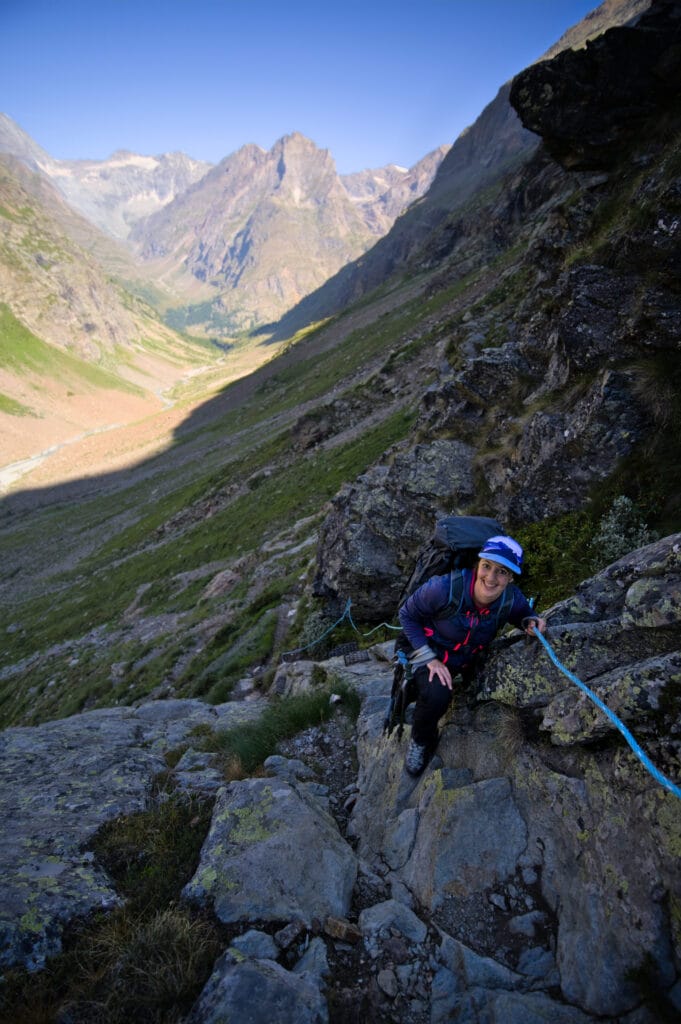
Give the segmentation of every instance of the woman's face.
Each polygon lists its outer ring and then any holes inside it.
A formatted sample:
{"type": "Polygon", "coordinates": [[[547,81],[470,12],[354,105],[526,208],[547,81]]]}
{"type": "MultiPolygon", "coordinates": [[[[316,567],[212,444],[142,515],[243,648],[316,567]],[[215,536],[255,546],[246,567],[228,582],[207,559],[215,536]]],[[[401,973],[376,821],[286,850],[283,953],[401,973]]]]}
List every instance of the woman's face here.
{"type": "Polygon", "coordinates": [[[513,580],[513,575],[510,570],[486,558],[481,558],[478,563],[474,591],[474,597],[477,604],[484,606],[490,605],[501,596],[506,587],[513,580]]]}

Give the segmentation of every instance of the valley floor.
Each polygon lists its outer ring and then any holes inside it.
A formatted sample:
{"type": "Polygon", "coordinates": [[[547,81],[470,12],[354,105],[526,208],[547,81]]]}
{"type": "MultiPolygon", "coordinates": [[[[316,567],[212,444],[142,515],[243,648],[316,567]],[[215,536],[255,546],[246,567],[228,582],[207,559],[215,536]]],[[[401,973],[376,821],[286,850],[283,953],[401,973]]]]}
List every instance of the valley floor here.
{"type": "MultiPolygon", "coordinates": [[[[174,379],[166,377],[140,395],[111,390],[75,394],[56,384],[44,397],[49,410],[45,416],[15,416],[0,412],[0,497],[27,488],[45,488],[80,479],[127,469],[170,447],[174,433],[187,418],[209,398],[230,383],[247,375],[272,356],[274,351],[238,350],[221,358],[220,362],[200,367],[179,367],[174,379]]],[[[0,378],[0,392],[11,390],[3,387],[0,378]]]]}

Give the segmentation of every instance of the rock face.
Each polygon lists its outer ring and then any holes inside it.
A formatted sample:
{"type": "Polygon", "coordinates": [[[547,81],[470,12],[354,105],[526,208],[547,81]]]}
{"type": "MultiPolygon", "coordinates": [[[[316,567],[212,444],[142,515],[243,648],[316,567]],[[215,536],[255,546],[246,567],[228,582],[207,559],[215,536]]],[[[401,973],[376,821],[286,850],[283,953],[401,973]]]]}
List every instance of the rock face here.
{"type": "MultiPolygon", "coordinates": [[[[473,195],[486,186],[493,187],[508,170],[528,159],[537,147],[536,133],[544,134],[539,128],[522,120],[509,102],[511,86],[510,82],[503,84],[496,97],[455,141],[440,165],[431,186],[419,204],[406,212],[393,227],[364,257],[347,265],[281,319],[281,337],[288,337],[303,326],[334,314],[380,285],[399,267],[411,272],[433,267],[441,261],[451,246],[451,236],[473,195]]],[[[568,48],[584,46],[586,40],[613,25],[623,25],[647,8],[649,0],[606,0],[568,31],[547,53],[548,58],[568,48]]],[[[487,235],[498,230],[494,220],[485,219],[484,226],[487,235]]]]}
{"type": "Polygon", "coordinates": [[[248,1021],[254,1024],[314,1024],[328,1024],[328,1012],[326,1003],[318,987],[304,976],[288,971],[271,959],[240,959],[229,950],[217,963],[212,977],[187,1020],[187,1024],[222,1024],[226,1021],[248,1021]]]}
{"type": "Polygon", "coordinates": [[[462,507],[473,498],[472,449],[463,442],[441,440],[396,453],[390,464],[374,467],[354,484],[344,488],[332,502],[332,510],[325,520],[319,543],[319,569],[316,581],[317,594],[342,603],[350,596],[358,615],[371,620],[377,615],[391,618],[405,580],[410,575],[413,553],[419,546],[419,538],[426,536],[437,513],[443,514],[462,507]]]}
{"type": "MultiPolygon", "coordinates": [[[[339,606],[350,595],[370,622],[392,616],[408,561],[430,537],[437,514],[457,512],[494,515],[512,532],[514,527],[587,507],[602,486],[654,439],[663,444],[677,383],[662,384],[660,373],[676,381],[670,353],[678,349],[678,268],[681,213],[674,141],[680,123],[671,82],[678,74],[678,6],[659,3],[630,27],[611,29],[583,50],[568,51],[527,69],[515,81],[510,95],[524,120],[543,132],[545,145],[509,177],[492,204],[471,218],[451,216],[421,251],[421,265],[436,259],[443,265],[433,292],[459,281],[462,273],[504,253],[512,239],[525,250],[491,300],[472,305],[448,322],[428,325],[437,342],[418,368],[431,385],[417,389],[418,371],[411,367],[411,386],[419,407],[412,453],[403,443],[337,496],[322,529],[316,592],[339,606]],[[566,168],[574,165],[569,153],[599,136],[599,124],[615,126],[601,148],[608,156],[609,174],[569,173],[551,161],[556,133],[563,132],[559,157],[566,168]],[[417,495],[410,483],[410,464],[431,451],[433,484],[417,495]],[[627,120],[639,100],[638,85],[641,80],[668,84],[649,88],[641,102],[656,113],[642,122],[627,120]],[[635,73],[621,57],[624,44],[633,48],[635,73]],[[449,476],[451,488],[442,487],[442,476],[449,476]],[[545,87],[549,77],[561,86],[545,87]],[[613,92],[598,86],[611,81],[613,92]]],[[[456,157],[454,146],[439,172],[456,157]]]]}
{"type": "Polygon", "coordinates": [[[356,871],[356,862],[351,850],[340,836],[336,824],[322,803],[313,783],[252,779],[232,784],[221,792],[216,803],[211,829],[204,845],[199,870],[183,893],[188,899],[212,905],[218,918],[226,923],[257,919],[278,921],[299,918],[309,926],[313,918],[342,917],[348,913],[356,871]]]}
{"type": "MultiPolygon", "coordinates": [[[[466,692],[458,692],[445,720],[437,753],[419,780],[403,770],[406,741],[382,733],[392,673],[385,648],[375,648],[369,663],[333,666],[363,697],[357,731],[359,770],[346,841],[329,812],[328,790],[303,761],[274,755],[265,764],[266,776],[224,784],[200,753],[187,750],[173,772],[181,786],[217,797],[199,865],[182,898],[214,912],[233,934],[187,1019],[192,1024],[215,1024],[226,1019],[326,1022],[395,1016],[406,1024],[440,1024],[453,1019],[519,1024],[535,1021],[658,1024],[662,1010],[671,1019],[681,1008],[681,934],[678,927],[681,800],[652,777],[601,712],[586,708],[583,692],[559,673],[539,646],[516,633],[498,641],[481,678],[466,692]]],[[[2,736],[3,817],[14,825],[0,847],[3,880],[2,963],[40,969],[57,950],[66,923],[122,900],[87,845],[101,823],[150,805],[152,777],[167,764],[163,753],[188,743],[196,725],[231,726],[258,711],[241,703],[210,708],[198,701],[158,701],[133,709],[94,711],[34,728],[8,729],[2,736]]],[[[636,551],[610,566],[549,612],[549,637],[561,657],[625,720],[660,770],[680,782],[679,707],[681,534],[636,551]]]]}
{"type": "MultiPolygon", "coordinates": [[[[462,694],[444,726],[437,757],[418,783],[403,774],[399,745],[381,735],[385,702],[367,700],[360,725],[360,794],[350,824],[361,856],[372,864],[383,859],[440,926],[456,938],[466,931],[475,950],[503,963],[510,973],[491,987],[515,990],[529,985],[528,968],[558,979],[564,1000],[588,1014],[612,1017],[632,1011],[640,1002],[641,969],[646,961],[650,980],[660,993],[670,993],[678,977],[681,936],[666,908],[677,905],[681,891],[677,859],[681,834],[681,801],[646,772],[606,717],[551,665],[539,644],[520,641],[499,649],[475,693],[462,694]]],[[[679,627],[678,581],[681,534],[631,554],[583,585],[576,597],[549,612],[549,637],[574,671],[630,726],[659,767],[678,784],[681,747],[678,732],[679,627]]]]}
{"type": "Polygon", "coordinates": [[[678,38],[681,27],[681,13],[675,0],[656,0],[649,11],[642,14],[634,26],[614,27],[587,44],[585,52],[566,49],[549,61],[533,65],[514,79],[510,99],[525,127],[541,135],[551,155],[568,169],[594,170],[612,167],[621,146],[642,130],[650,116],[659,116],[660,109],[676,105],[681,84],[681,61],[678,50],[678,38]]]}
{"type": "MultiPolygon", "coordinates": [[[[196,701],[162,701],[136,709],[116,708],[92,712],[37,727],[6,729],[0,736],[1,819],[13,825],[4,833],[0,846],[3,898],[0,913],[0,963],[5,966],[20,963],[31,969],[43,968],[46,959],[60,950],[63,927],[74,918],[119,902],[110,880],[88,852],[88,842],[106,821],[147,808],[154,778],[166,768],[163,753],[182,744],[196,725],[234,724],[258,713],[253,705],[233,704],[213,708],[196,701]]],[[[212,789],[213,779],[210,772],[193,771],[183,779],[195,787],[212,789]]]]}
{"type": "Polygon", "coordinates": [[[43,340],[95,362],[119,346],[131,347],[134,339],[159,333],[160,327],[138,303],[124,302],[120,292],[96,262],[88,258],[85,250],[97,244],[97,232],[70,210],[53,185],[43,177],[27,170],[24,164],[3,154],[0,158],[0,201],[5,212],[0,219],[0,238],[3,248],[3,258],[0,262],[0,284],[3,300],[17,318],[43,340]],[[79,236],[82,244],[73,240],[79,236]]]}

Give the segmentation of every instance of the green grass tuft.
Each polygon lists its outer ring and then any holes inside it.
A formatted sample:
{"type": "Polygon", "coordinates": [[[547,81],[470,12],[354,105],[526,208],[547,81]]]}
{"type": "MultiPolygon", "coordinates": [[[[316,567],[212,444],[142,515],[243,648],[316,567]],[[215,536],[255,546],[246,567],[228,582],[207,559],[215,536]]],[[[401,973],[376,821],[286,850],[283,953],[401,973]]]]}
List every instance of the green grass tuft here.
{"type": "Polygon", "coordinates": [[[235,728],[218,732],[203,741],[202,748],[219,752],[227,766],[238,765],[242,773],[250,775],[262,766],[267,757],[276,752],[277,745],[281,740],[288,738],[309,727],[326,721],[336,713],[336,706],[329,703],[332,691],[341,697],[341,706],[353,719],[359,714],[360,697],[353,688],[339,681],[332,688],[328,687],[272,702],[256,722],[243,724],[235,728]]]}

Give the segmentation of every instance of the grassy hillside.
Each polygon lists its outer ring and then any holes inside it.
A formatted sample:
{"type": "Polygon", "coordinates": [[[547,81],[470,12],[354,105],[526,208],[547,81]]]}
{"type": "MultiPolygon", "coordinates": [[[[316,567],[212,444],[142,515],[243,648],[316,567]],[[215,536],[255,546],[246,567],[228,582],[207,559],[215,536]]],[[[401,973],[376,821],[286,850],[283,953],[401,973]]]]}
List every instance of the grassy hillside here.
{"type": "MultiPolygon", "coordinates": [[[[659,235],[659,208],[671,225],[676,205],[679,134],[667,129],[644,173],[625,156],[600,194],[538,158],[482,194],[446,226],[446,246],[438,233],[413,264],[331,320],[302,332],[261,368],[201,401],[207,382],[187,381],[175,395],[188,409],[168,448],[128,469],[82,480],[45,492],[11,494],[0,507],[0,609],[0,722],[29,724],[95,706],[174,694],[222,701],[246,673],[266,687],[283,652],[311,643],[332,624],[325,609],[311,596],[319,528],[331,498],[379,460],[388,467],[394,445],[435,437],[462,437],[476,445],[475,469],[481,512],[488,511],[495,468],[512,466],[526,427],[538,412],[555,422],[601,380],[602,360],[576,371],[565,386],[535,396],[536,383],[519,375],[491,401],[476,394],[471,357],[490,367],[521,334],[541,355],[564,315],[572,316],[571,273],[597,264],[613,283],[615,308],[620,278],[637,289],[629,333],[645,332],[652,316],[664,325],[673,263],[675,238],[659,235]],[[444,380],[454,384],[470,419],[423,420],[424,393],[444,380]]],[[[534,522],[512,524],[531,552],[529,573],[545,604],[565,595],[613,554],[605,541],[615,533],[633,547],[653,529],[665,534],[681,528],[679,472],[672,450],[681,411],[678,371],[671,347],[637,350],[624,334],[627,351],[609,350],[606,365],[620,368],[633,380],[652,427],[642,442],[603,477],[595,475],[581,507],[534,522]],[[612,504],[623,495],[632,508],[612,504]]],[[[39,342],[7,346],[7,360],[47,358],[39,342]]],[[[590,303],[584,322],[597,326],[600,307],[590,303]]],[[[346,639],[346,622],[328,642],[346,639]]],[[[262,359],[275,351],[262,344],[262,359]]]]}
{"type": "Polygon", "coordinates": [[[64,499],[29,516],[12,514],[13,499],[6,500],[0,551],[6,569],[0,598],[8,624],[2,635],[2,721],[33,722],[96,705],[144,697],[171,677],[174,693],[222,699],[246,668],[270,659],[279,605],[300,591],[314,551],[314,529],[326,500],[375,461],[389,446],[410,434],[414,413],[408,401],[373,411],[375,422],[334,440],[325,450],[298,450],[296,425],[303,409],[325,402],[330,387],[362,396],[368,390],[364,379],[404,347],[404,332],[414,327],[415,308],[409,304],[380,319],[374,332],[350,332],[345,342],[326,349],[325,331],[333,338],[333,326],[307,335],[296,367],[272,364],[248,381],[250,394],[239,397],[244,384],[237,383],[212,400],[207,424],[193,429],[190,420],[170,450],[135,472],[93,482],[92,490],[102,492],[86,500],[64,499]],[[207,584],[230,568],[237,577],[228,593],[206,596],[207,584]],[[281,542],[281,551],[262,552],[267,541],[281,542]],[[46,558],[39,540],[50,537],[46,558]],[[17,673],[6,666],[22,664],[17,673]]]}
{"type": "Polygon", "coordinates": [[[0,367],[15,373],[25,371],[48,378],[52,381],[73,382],[78,381],[97,387],[128,391],[141,395],[142,389],[124,380],[119,376],[96,364],[90,364],[70,354],[47,344],[26,328],[13,314],[5,303],[0,303],[0,367]]]}
{"type": "MultiPolygon", "coordinates": [[[[314,640],[330,623],[322,608],[308,595],[316,547],[316,528],[324,514],[325,502],[403,439],[412,438],[418,402],[452,326],[471,307],[470,295],[489,295],[500,316],[499,296],[513,301],[512,290],[493,288],[499,269],[492,267],[428,298],[406,286],[382,293],[342,319],[319,328],[246,380],[234,383],[187,419],[169,450],[134,470],[93,481],[76,499],[66,487],[48,507],[28,515],[14,513],[23,496],[7,500],[1,513],[0,556],[4,569],[0,598],[4,623],[0,669],[0,712],[2,723],[33,723],[92,707],[162,695],[197,696],[213,701],[225,700],[238,679],[250,672],[265,686],[281,653],[314,640]],[[303,428],[339,408],[346,409],[344,423],[323,440],[305,448],[303,428]],[[387,379],[399,392],[394,397],[382,387],[387,379]]],[[[593,519],[571,515],[532,539],[536,566],[550,572],[552,551],[583,547],[596,528],[593,519]]],[[[566,594],[575,581],[563,568],[561,584],[566,594]]],[[[338,629],[331,638],[336,644],[349,637],[338,629]]],[[[585,568],[575,562],[573,576],[585,568]]]]}

